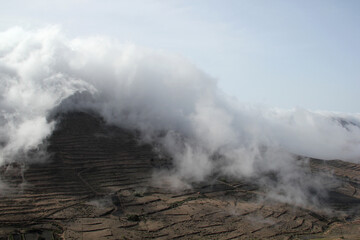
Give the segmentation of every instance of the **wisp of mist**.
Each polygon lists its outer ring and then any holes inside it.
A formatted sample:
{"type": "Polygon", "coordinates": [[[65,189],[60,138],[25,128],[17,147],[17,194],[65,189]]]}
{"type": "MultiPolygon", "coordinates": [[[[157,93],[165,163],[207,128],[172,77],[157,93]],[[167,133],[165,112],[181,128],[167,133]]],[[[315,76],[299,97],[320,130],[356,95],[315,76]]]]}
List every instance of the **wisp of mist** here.
{"type": "Polygon", "coordinates": [[[50,135],[55,126],[55,122],[49,118],[49,114],[71,111],[92,111],[103,117],[107,123],[140,132],[143,141],[154,144],[173,159],[174,168],[169,172],[185,183],[203,181],[215,173],[234,178],[254,178],[269,188],[275,198],[300,204],[307,202],[310,195],[307,189],[312,188],[321,191],[323,183],[321,178],[309,177],[310,172],[305,169],[306,161],[298,161],[298,156],[328,160],[333,159],[360,162],[360,116],[356,114],[343,114],[327,112],[314,112],[302,109],[283,110],[241,103],[228,96],[217,87],[216,80],[199,69],[182,57],[165,52],[122,43],[106,37],[94,37],[69,39],[56,27],[51,27],[29,31],[16,27],[0,34],[0,165],[15,161],[25,156],[28,151],[35,149],[50,135]],[[277,184],[267,184],[267,173],[277,173],[277,184]]]}

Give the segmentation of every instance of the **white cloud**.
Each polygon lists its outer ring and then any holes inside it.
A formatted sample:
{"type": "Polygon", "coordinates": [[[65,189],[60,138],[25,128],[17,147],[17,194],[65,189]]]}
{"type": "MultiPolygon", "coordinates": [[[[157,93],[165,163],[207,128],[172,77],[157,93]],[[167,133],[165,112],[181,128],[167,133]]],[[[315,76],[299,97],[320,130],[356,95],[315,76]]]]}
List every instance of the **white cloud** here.
{"type": "Polygon", "coordinates": [[[108,122],[127,128],[140,130],[144,139],[160,146],[162,150],[173,156],[177,178],[192,181],[199,181],[216,172],[234,177],[259,177],[263,180],[269,172],[277,172],[280,184],[272,187],[277,191],[289,190],[285,199],[296,199],[297,194],[307,196],[311,183],[307,179],[309,175],[300,168],[293,154],[326,159],[340,159],[360,162],[360,117],[356,115],[343,116],[338,114],[313,112],[301,109],[287,110],[269,109],[240,104],[235,100],[230,99],[218,89],[215,80],[181,57],[163,52],[120,43],[116,40],[103,37],[69,39],[63,36],[58,28],[52,27],[35,31],[25,31],[19,28],[2,33],[0,40],[0,73],[1,111],[0,120],[2,162],[13,161],[18,152],[25,151],[35,147],[52,131],[53,123],[44,121],[49,113],[55,110],[92,109],[105,118],[108,122]]]}

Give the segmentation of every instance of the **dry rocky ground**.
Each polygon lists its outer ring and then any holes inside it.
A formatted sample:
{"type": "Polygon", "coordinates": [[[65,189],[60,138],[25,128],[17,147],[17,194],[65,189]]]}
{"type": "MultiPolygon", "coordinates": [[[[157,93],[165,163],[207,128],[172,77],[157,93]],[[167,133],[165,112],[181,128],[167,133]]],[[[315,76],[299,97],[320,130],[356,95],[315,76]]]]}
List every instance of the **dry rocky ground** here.
{"type": "Polygon", "coordinates": [[[360,165],[338,161],[310,160],[314,174],[321,172],[331,172],[340,183],[330,191],[324,206],[336,212],[331,213],[322,209],[302,208],[275,201],[263,200],[264,191],[252,181],[238,181],[222,178],[215,178],[208,182],[194,185],[192,189],[174,192],[167,188],[154,185],[152,175],[154,170],[168,167],[169,163],[164,159],[159,159],[150,146],[139,144],[134,137],[134,134],[112,126],[106,126],[100,118],[84,113],[72,113],[63,116],[56,130],[49,139],[50,161],[28,165],[19,163],[2,166],[0,176],[5,184],[0,194],[0,239],[175,239],[360,239],[360,216],[357,210],[360,203],[360,165]]]}

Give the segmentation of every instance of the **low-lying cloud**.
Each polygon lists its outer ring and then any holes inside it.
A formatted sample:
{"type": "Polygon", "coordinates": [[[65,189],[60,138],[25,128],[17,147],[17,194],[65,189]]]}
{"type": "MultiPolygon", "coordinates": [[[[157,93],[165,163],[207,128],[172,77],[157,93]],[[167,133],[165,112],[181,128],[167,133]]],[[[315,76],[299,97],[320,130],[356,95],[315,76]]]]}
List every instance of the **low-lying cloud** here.
{"type": "Polygon", "coordinates": [[[308,197],[304,189],[316,188],[321,189],[322,182],[314,179],[310,181],[296,157],[297,155],[323,159],[338,159],[360,163],[360,116],[356,114],[340,114],[325,112],[312,112],[305,109],[282,110],[242,104],[229,97],[218,88],[215,80],[180,56],[127,44],[120,43],[113,39],[102,37],[68,39],[56,26],[34,31],[27,31],[21,28],[13,28],[0,34],[0,164],[15,161],[19,158],[19,154],[38,147],[54,128],[54,122],[49,120],[48,116],[55,111],[91,110],[97,112],[109,123],[130,129],[139,130],[144,141],[156,144],[165,153],[171,156],[174,162],[173,174],[187,182],[200,181],[215,173],[237,178],[250,177],[260,177],[260,181],[267,182],[262,177],[272,172],[276,173],[279,184],[268,186],[280,192],[287,192],[286,198],[294,201],[308,197]]]}

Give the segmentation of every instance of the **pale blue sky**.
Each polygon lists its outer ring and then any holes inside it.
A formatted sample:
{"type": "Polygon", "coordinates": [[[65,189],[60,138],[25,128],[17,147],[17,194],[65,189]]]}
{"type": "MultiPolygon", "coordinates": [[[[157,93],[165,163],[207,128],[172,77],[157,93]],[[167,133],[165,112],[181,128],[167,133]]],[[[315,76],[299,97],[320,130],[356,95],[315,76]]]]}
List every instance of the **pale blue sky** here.
{"type": "Polygon", "coordinates": [[[2,1],[0,12],[0,30],[4,30],[12,26],[18,25],[28,28],[36,28],[51,24],[61,25],[64,31],[71,36],[106,35],[124,41],[183,55],[200,68],[217,79],[220,87],[229,94],[237,97],[241,102],[258,103],[274,107],[286,108],[301,107],[310,109],[360,113],[360,0],[300,0],[296,1],[278,0],[205,0],[172,1],[168,0],[131,0],[127,1],[111,0],[96,1],[92,0],[58,0],[50,1],[42,0],[24,1],[2,1]]]}

